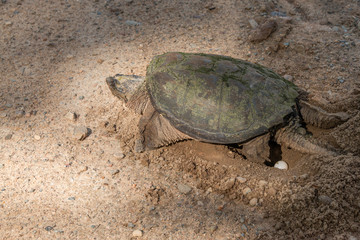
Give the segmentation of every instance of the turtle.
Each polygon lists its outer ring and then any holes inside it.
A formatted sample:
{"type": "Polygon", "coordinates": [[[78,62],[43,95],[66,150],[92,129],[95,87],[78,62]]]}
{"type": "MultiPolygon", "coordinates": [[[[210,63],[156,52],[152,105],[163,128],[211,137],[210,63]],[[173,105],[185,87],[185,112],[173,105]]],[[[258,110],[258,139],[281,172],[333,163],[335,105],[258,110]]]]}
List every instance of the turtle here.
{"type": "Polygon", "coordinates": [[[309,102],[305,91],[265,66],[243,60],[221,55],[198,53],[168,52],[154,57],[149,64],[146,71],[146,77],[134,75],[127,75],[119,74],[105,79],[113,95],[121,99],[125,106],[141,115],[138,125],[139,131],[135,149],[137,153],[158,148],[184,140],[190,139],[215,144],[237,145],[244,156],[256,159],[269,159],[269,142],[271,141],[304,153],[317,154],[334,154],[332,148],[312,138],[306,128],[306,124],[311,124],[323,128],[332,128],[346,121],[348,117],[346,113],[329,113],[309,102]]]}

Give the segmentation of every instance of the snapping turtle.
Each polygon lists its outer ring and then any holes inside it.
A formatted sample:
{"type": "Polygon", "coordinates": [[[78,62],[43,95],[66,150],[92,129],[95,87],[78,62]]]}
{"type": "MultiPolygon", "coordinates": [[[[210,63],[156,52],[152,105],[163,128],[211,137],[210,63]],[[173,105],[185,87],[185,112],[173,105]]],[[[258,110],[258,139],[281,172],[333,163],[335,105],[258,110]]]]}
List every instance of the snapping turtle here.
{"type": "Polygon", "coordinates": [[[292,83],[286,80],[268,68],[242,60],[225,56],[205,54],[172,52],[154,57],[147,68],[146,78],[133,75],[118,75],[105,79],[112,93],[124,101],[128,107],[142,115],[139,124],[139,138],[137,151],[153,149],[186,139],[193,139],[209,143],[224,144],[240,144],[244,155],[249,157],[267,159],[269,152],[269,139],[276,142],[303,152],[312,153],[332,153],[326,146],[322,146],[308,136],[302,120],[317,126],[327,128],[333,127],[347,120],[346,113],[328,113],[306,102],[301,90],[292,83]]]}

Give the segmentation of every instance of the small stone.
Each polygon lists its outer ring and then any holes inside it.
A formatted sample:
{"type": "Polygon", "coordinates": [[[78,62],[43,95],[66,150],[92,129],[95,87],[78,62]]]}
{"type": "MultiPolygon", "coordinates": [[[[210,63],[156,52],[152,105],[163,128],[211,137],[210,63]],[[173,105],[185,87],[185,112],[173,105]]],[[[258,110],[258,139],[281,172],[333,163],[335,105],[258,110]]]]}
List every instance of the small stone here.
{"type": "Polygon", "coordinates": [[[75,200],[75,197],[69,197],[68,200],[72,200],[71,201],[75,200]]]}
{"type": "Polygon", "coordinates": [[[66,56],[67,59],[71,59],[75,57],[73,56],[75,55],[69,54],[66,56]]]}
{"type": "Polygon", "coordinates": [[[101,64],[105,61],[103,59],[99,59],[98,58],[97,63],[101,64]]]}
{"type": "Polygon", "coordinates": [[[270,195],[275,196],[277,192],[274,188],[270,187],[272,188],[269,188],[268,193],[270,195]]]}
{"type": "Polygon", "coordinates": [[[143,232],[140,230],[135,230],[134,232],[133,230],[132,236],[135,237],[142,237],[143,236],[143,232]]]}
{"type": "Polygon", "coordinates": [[[83,100],[84,98],[84,96],[79,96],[79,100],[83,100]]]}
{"type": "Polygon", "coordinates": [[[8,115],[4,112],[0,113],[0,118],[4,118],[8,115]]]}
{"type": "MultiPolygon", "coordinates": [[[[197,205],[199,206],[203,206],[205,204],[201,201],[197,201],[197,205]]],[[[0,164],[0,166],[1,166],[1,165],[0,164]]]]}
{"type": "Polygon", "coordinates": [[[296,129],[296,132],[299,134],[304,136],[305,134],[306,136],[306,132],[307,133],[305,128],[301,127],[300,127],[296,129]]]}
{"type": "Polygon", "coordinates": [[[6,21],[5,24],[5,26],[11,26],[13,23],[10,21],[6,21]]]}
{"type": "Polygon", "coordinates": [[[25,115],[25,111],[21,110],[17,110],[15,113],[15,116],[19,118],[24,116],[25,115]]]}
{"type": "Polygon", "coordinates": [[[267,184],[268,186],[268,182],[264,180],[260,180],[259,183],[260,188],[261,187],[265,187],[267,184]]]}
{"type": "Polygon", "coordinates": [[[266,39],[275,31],[276,31],[278,25],[277,25],[276,21],[272,20],[270,20],[261,25],[255,30],[250,34],[249,39],[252,42],[260,42],[266,39]]]}
{"type": "Polygon", "coordinates": [[[248,231],[248,229],[246,225],[244,224],[242,224],[241,229],[244,231],[248,231]]]}
{"type": "Polygon", "coordinates": [[[293,79],[294,78],[290,75],[287,74],[283,76],[284,78],[285,79],[289,81],[292,81],[293,79]]]}
{"type": "Polygon", "coordinates": [[[126,20],[125,23],[126,25],[133,26],[138,26],[142,24],[139,22],[134,21],[130,20],[126,20]]]}
{"type": "Polygon", "coordinates": [[[10,140],[12,138],[13,134],[9,134],[5,136],[5,140],[10,140]]]}
{"type": "Polygon", "coordinates": [[[128,225],[129,228],[134,228],[135,226],[133,223],[129,222],[128,225]]]}
{"type": "Polygon", "coordinates": [[[74,127],[73,133],[73,137],[78,140],[82,141],[87,138],[90,134],[90,130],[84,126],[78,126],[74,127]]]}
{"type": "Polygon", "coordinates": [[[288,168],[288,164],[284,161],[279,161],[275,163],[274,167],[282,170],[287,170],[288,168]]]}
{"type": "Polygon", "coordinates": [[[243,189],[242,193],[245,195],[249,194],[252,190],[248,187],[247,187],[243,189]]]}
{"type": "Polygon", "coordinates": [[[249,202],[250,205],[252,206],[256,206],[258,202],[258,199],[256,198],[252,198],[249,202]]]}
{"type": "Polygon", "coordinates": [[[74,112],[68,112],[67,114],[66,112],[65,118],[68,120],[72,121],[76,121],[78,117],[78,115],[74,112]]]}
{"type": "Polygon", "coordinates": [[[333,202],[332,198],[329,197],[325,195],[320,195],[318,198],[318,199],[321,203],[329,205],[327,204],[331,204],[332,200],[333,202]]]}
{"type": "Polygon", "coordinates": [[[121,153],[115,153],[114,156],[118,159],[123,159],[125,156],[125,154],[121,153]]]}
{"type": "Polygon", "coordinates": [[[42,138],[38,135],[34,135],[34,139],[36,140],[40,140],[42,138]]]}
{"type": "Polygon", "coordinates": [[[257,20],[251,19],[248,21],[252,29],[256,29],[258,27],[258,23],[255,21],[257,20]]]}
{"type": "Polygon", "coordinates": [[[178,184],[177,186],[179,191],[184,194],[187,194],[191,192],[192,188],[184,184],[178,184]]]}
{"type": "Polygon", "coordinates": [[[212,228],[210,229],[211,233],[213,233],[219,228],[217,227],[219,226],[215,225],[210,227],[212,228]]]}
{"type": "Polygon", "coordinates": [[[135,142],[135,151],[136,153],[140,153],[144,152],[145,148],[144,147],[143,141],[141,139],[137,139],[135,142]]]}
{"type": "Polygon", "coordinates": [[[45,227],[46,232],[47,231],[49,231],[53,230],[54,227],[52,226],[49,226],[45,227]]]}
{"type": "Polygon", "coordinates": [[[247,179],[239,176],[235,179],[241,183],[245,183],[247,180],[247,179]]]}

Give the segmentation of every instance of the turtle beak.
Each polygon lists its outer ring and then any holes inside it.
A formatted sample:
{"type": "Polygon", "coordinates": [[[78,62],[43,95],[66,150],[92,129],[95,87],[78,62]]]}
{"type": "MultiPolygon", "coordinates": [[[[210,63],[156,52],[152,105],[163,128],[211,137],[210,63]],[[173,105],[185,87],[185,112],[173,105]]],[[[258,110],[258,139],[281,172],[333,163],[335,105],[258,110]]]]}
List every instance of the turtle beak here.
{"type": "MultiPolygon", "coordinates": [[[[117,97],[121,100],[125,102],[125,104],[128,100],[125,94],[126,93],[125,89],[121,86],[121,84],[119,80],[113,77],[108,77],[107,79],[106,77],[106,82],[113,95],[117,97]]],[[[120,79],[121,81],[121,78],[120,79]]]]}

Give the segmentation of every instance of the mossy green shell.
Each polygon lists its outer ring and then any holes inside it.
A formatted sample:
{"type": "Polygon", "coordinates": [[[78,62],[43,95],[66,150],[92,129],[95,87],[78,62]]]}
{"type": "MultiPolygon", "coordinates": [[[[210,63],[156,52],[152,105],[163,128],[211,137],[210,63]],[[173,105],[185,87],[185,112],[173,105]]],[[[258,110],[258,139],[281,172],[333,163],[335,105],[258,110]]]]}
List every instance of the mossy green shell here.
{"type": "Polygon", "coordinates": [[[268,68],[242,60],[236,59],[230,57],[217,55],[180,53],[173,52],[157,56],[152,60],[147,69],[146,86],[152,103],[156,110],[170,121],[175,128],[196,139],[207,142],[225,144],[240,143],[267,132],[272,127],[283,123],[285,117],[292,113],[298,93],[295,85],[280,76],[268,68]]]}

